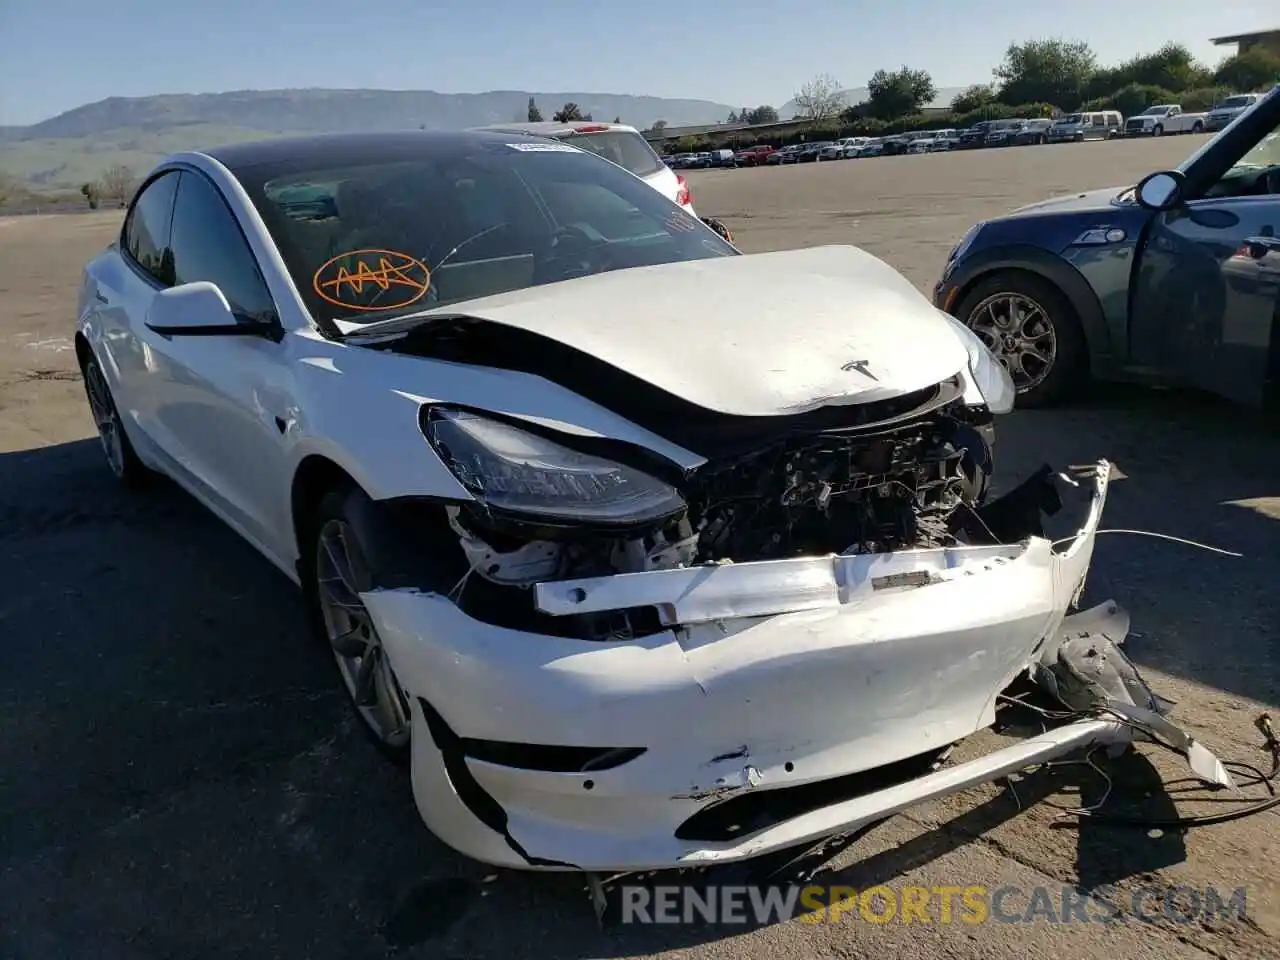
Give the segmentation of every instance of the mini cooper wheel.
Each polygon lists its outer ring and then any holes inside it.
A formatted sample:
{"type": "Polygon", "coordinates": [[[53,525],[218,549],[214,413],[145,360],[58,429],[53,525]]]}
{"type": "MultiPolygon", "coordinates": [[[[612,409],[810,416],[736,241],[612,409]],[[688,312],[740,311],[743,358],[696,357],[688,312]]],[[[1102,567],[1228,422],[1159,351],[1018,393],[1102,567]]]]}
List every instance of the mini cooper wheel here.
{"type": "Polygon", "coordinates": [[[1065,398],[1083,379],[1085,343],[1078,317],[1067,298],[1050,282],[1028,272],[1010,271],[993,275],[978,282],[962,300],[957,315],[988,347],[1010,374],[1017,392],[1017,405],[1023,407],[1046,406],[1065,398]]]}
{"type": "Polygon", "coordinates": [[[331,650],[347,693],[368,734],[383,753],[400,763],[407,760],[411,733],[411,713],[409,700],[396,675],[371,616],[359,596],[372,585],[366,550],[360,541],[357,498],[365,496],[357,490],[337,490],[323,497],[312,519],[310,540],[311,550],[306,589],[315,626],[331,650]]]}
{"type": "Polygon", "coordinates": [[[142,485],[148,478],[149,472],[139,459],[124,429],[122,420],[98,361],[90,355],[82,364],[82,375],[89,405],[108,466],[118,482],[125,486],[134,487],[142,485]]]}

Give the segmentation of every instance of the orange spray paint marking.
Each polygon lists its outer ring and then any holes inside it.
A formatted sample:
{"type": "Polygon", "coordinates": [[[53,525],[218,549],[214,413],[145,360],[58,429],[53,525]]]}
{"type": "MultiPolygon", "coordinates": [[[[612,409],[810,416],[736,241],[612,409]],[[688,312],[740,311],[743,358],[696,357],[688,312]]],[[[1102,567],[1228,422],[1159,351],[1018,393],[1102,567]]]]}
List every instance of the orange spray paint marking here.
{"type": "Polygon", "coordinates": [[[324,263],[313,275],[313,287],[317,295],[328,303],[352,310],[381,311],[410,305],[423,298],[430,288],[430,270],[423,262],[401,252],[374,248],[349,251],[334,257],[324,263]]]}

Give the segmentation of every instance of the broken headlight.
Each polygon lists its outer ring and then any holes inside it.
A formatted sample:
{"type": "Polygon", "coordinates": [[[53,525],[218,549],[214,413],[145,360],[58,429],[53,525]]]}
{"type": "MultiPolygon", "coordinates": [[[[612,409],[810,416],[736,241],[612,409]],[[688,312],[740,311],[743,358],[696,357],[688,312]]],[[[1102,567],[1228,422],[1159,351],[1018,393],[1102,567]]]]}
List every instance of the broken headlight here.
{"type": "Polygon", "coordinates": [[[539,519],[611,525],[630,525],[659,519],[680,512],[686,505],[676,489],[634,468],[573,450],[546,438],[499,421],[463,411],[435,408],[424,418],[423,429],[430,444],[463,486],[485,505],[498,511],[535,516],[539,519]]]}

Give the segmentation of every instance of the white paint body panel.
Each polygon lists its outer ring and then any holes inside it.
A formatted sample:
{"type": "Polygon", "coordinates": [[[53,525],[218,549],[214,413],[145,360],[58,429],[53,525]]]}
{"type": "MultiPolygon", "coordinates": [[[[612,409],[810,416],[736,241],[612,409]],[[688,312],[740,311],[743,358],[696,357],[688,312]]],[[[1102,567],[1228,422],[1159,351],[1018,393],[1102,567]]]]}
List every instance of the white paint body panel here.
{"type": "Polygon", "coordinates": [[[565,610],[573,590],[583,594],[578,610],[657,603],[677,622],[665,632],[626,643],[592,643],[501,629],[471,619],[442,597],[410,591],[376,591],[363,595],[409,695],[427,700],[458,737],[541,744],[646,748],[646,753],[618,768],[581,774],[538,772],[467,759],[470,774],[506,813],[508,838],[477,820],[445,774],[441,755],[415,700],[412,780],[421,815],[438,836],[468,855],[498,865],[529,867],[527,856],[598,871],[656,868],[745,858],[857,826],[917,802],[978,783],[1115,731],[1112,724],[1077,726],[1004,753],[771,826],[761,834],[716,844],[677,840],[677,826],[716,799],[745,791],[781,788],[875,768],[963,739],[993,723],[996,697],[1055,638],[1087,572],[1106,495],[1108,467],[1102,466],[1086,522],[1065,552],[1055,553],[1043,538],[1008,547],[912,551],[869,557],[832,557],[667,571],[538,586],[538,604],[554,614],[565,610]],[[873,577],[907,571],[931,570],[937,581],[924,586],[875,589],[873,577]]]}

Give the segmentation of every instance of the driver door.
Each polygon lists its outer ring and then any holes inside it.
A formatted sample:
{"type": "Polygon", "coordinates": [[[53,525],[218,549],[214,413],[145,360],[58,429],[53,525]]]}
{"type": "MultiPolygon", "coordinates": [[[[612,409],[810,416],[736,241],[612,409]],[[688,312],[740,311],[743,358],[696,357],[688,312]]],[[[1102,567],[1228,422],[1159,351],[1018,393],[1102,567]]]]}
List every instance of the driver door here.
{"type": "Polygon", "coordinates": [[[1242,403],[1257,405],[1264,401],[1268,376],[1275,376],[1273,350],[1280,313],[1280,191],[1280,174],[1260,172],[1248,195],[1238,196],[1209,196],[1183,203],[1155,215],[1149,225],[1135,267],[1131,298],[1130,354],[1134,364],[1156,368],[1189,384],[1242,403]]]}

